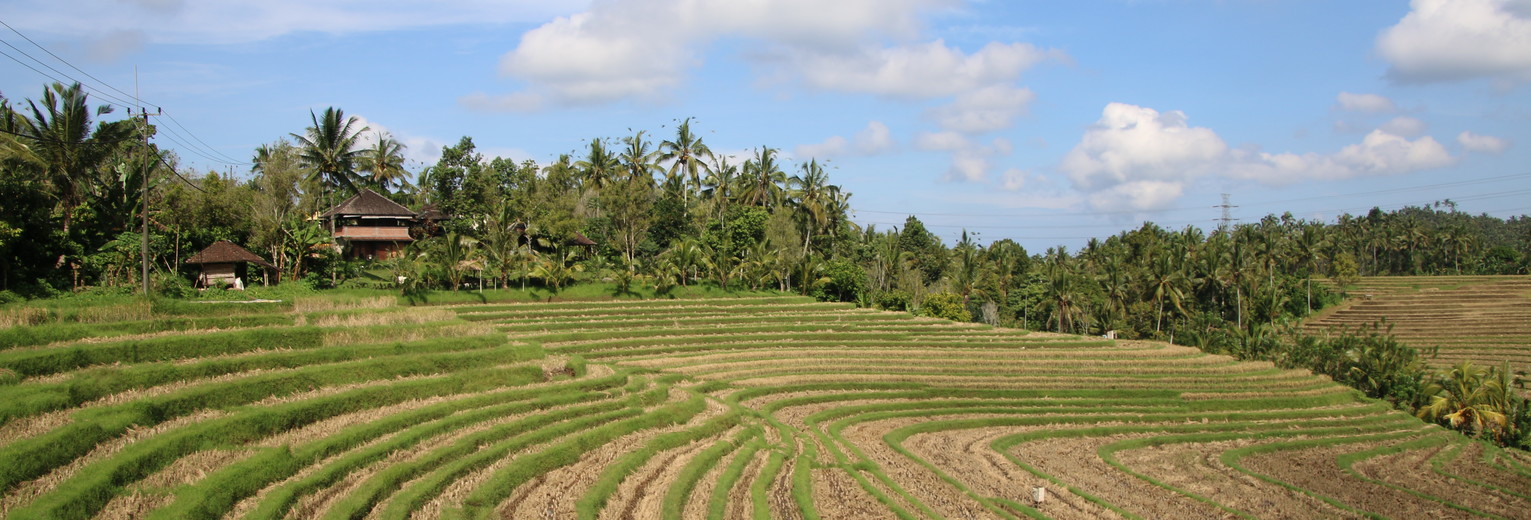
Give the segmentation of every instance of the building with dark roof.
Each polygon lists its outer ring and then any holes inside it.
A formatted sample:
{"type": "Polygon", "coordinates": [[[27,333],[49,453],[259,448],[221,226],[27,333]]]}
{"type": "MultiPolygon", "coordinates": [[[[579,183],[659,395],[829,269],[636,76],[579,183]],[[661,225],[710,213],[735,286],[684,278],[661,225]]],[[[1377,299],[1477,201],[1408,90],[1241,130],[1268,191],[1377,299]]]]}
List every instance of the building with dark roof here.
{"type": "Polygon", "coordinates": [[[197,287],[215,287],[232,286],[242,289],[244,284],[241,280],[245,278],[246,263],[253,263],[265,268],[275,270],[275,266],[245,249],[228,241],[218,241],[187,259],[185,263],[189,265],[200,265],[201,271],[196,282],[197,287]]]}
{"type": "Polygon", "coordinates": [[[417,217],[417,213],[369,189],[364,189],[360,192],[321,214],[320,219],[327,222],[337,242],[345,247],[345,254],[347,258],[386,259],[396,256],[410,243],[414,241],[410,234],[410,227],[417,217]]]}

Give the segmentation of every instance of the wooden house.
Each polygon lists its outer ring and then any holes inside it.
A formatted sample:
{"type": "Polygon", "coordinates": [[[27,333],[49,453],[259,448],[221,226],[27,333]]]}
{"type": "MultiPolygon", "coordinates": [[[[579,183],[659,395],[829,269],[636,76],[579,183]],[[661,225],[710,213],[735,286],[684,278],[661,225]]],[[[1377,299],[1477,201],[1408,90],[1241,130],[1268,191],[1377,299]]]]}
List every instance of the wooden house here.
{"type": "Polygon", "coordinates": [[[320,219],[326,221],[337,243],[344,246],[345,257],[355,259],[387,259],[396,256],[410,243],[414,241],[410,234],[410,228],[417,216],[415,212],[369,189],[364,190],[321,214],[320,219]]]}
{"type": "Polygon", "coordinates": [[[200,288],[232,286],[243,290],[243,280],[247,279],[246,264],[253,263],[265,268],[275,270],[276,267],[245,249],[228,241],[218,241],[187,259],[185,263],[189,265],[200,265],[201,269],[195,285],[200,288]]]}

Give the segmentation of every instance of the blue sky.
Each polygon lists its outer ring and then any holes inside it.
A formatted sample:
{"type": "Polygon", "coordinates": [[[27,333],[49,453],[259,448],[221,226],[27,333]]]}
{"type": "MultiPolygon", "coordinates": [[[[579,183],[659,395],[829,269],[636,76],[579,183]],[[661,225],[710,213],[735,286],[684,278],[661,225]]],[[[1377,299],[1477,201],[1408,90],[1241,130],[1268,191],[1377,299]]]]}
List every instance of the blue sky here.
{"type": "Polygon", "coordinates": [[[334,105],[407,144],[413,171],[433,162],[441,147],[470,135],[484,154],[548,162],[596,137],[618,138],[643,129],[656,141],[673,135],[676,120],[689,117],[713,151],[743,155],[761,145],[779,148],[788,167],[813,157],[830,163],[831,181],[851,192],[856,221],[888,229],[912,213],[949,240],[967,228],[986,242],[1012,237],[1036,254],[1053,245],[1078,246],[1150,220],[1170,228],[1215,226],[1223,193],[1229,194],[1234,218],[1255,219],[1272,212],[1321,219],[1450,198],[1464,211],[1507,217],[1531,210],[1531,0],[1306,1],[1272,0],[959,1],[955,0],[759,0],[443,1],[0,0],[0,52],[0,93],[15,101],[38,97],[46,82],[82,80],[102,103],[139,87],[141,98],[165,111],[158,143],[177,152],[187,167],[245,174],[254,147],[305,129],[311,111],[334,105]]]}

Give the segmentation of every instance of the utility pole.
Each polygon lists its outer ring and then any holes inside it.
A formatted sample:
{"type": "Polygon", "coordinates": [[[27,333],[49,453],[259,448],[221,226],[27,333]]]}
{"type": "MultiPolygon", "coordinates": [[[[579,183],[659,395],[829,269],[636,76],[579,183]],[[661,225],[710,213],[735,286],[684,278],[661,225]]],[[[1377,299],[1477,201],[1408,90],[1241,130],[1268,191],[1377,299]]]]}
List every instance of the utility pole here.
{"type": "MultiPolygon", "coordinates": [[[[149,184],[150,174],[153,169],[153,163],[148,160],[148,155],[152,153],[149,146],[148,123],[150,115],[162,115],[162,109],[157,108],[156,113],[150,114],[140,104],[137,115],[143,118],[143,123],[139,130],[142,140],[144,157],[142,166],[141,209],[141,277],[143,294],[147,298],[150,294],[149,267],[149,252],[148,243],[149,231],[148,222],[149,184]]],[[[135,66],[135,101],[139,101],[138,92],[137,71],[135,66]]],[[[133,116],[133,108],[128,108],[129,115],[133,116]]]]}

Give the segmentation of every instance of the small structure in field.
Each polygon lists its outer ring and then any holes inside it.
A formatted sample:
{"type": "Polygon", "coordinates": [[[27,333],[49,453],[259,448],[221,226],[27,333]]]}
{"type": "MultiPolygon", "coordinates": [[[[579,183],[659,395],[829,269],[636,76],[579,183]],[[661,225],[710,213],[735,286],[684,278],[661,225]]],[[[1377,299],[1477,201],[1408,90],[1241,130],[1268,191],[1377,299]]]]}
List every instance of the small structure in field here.
{"type": "Polygon", "coordinates": [[[571,238],[566,241],[564,245],[579,247],[583,258],[588,258],[593,255],[594,249],[598,244],[578,231],[576,231],[571,238]]]}
{"type": "Polygon", "coordinates": [[[275,270],[275,266],[236,244],[225,240],[216,242],[186,260],[187,265],[200,265],[201,269],[195,285],[199,288],[231,286],[237,289],[244,289],[242,280],[246,278],[246,263],[253,263],[265,268],[275,270]]]}
{"type": "Polygon", "coordinates": [[[337,243],[347,246],[345,254],[348,259],[387,259],[396,256],[410,243],[414,241],[410,234],[410,227],[417,217],[417,213],[402,205],[397,203],[370,189],[364,190],[322,213],[319,218],[327,222],[337,243]]]}

